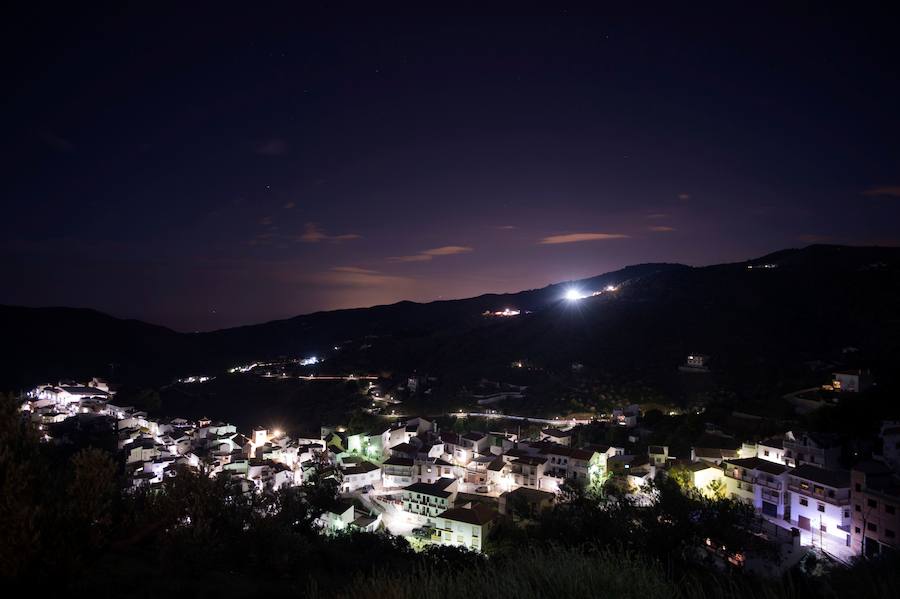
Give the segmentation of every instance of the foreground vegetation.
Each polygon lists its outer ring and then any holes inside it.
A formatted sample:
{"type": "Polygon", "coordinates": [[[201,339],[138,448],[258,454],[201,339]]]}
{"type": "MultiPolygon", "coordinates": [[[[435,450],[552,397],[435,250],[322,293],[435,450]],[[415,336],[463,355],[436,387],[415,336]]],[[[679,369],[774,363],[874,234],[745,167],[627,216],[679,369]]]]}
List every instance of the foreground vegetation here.
{"type": "Polygon", "coordinates": [[[817,576],[798,570],[776,580],[759,580],[718,570],[694,558],[690,549],[710,535],[724,535],[730,546],[752,549],[752,536],[739,533],[748,516],[740,505],[686,496],[673,486],[660,484],[657,504],[648,510],[620,500],[605,508],[593,497],[574,492],[557,508],[531,520],[501,521],[487,542],[488,557],[456,548],[436,547],[417,553],[403,539],[381,534],[358,533],[328,538],[319,534],[312,520],[334,496],[334,487],[327,480],[270,494],[242,494],[227,480],[184,469],[155,492],[120,493],[120,467],[111,453],[99,447],[65,448],[40,443],[35,430],[20,419],[14,399],[0,401],[0,563],[0,575],[8,585],[26,584],[39,596],[55,596],[64,592],[100,596],[157,597],[167,595],[251,597],[273,594],[297,597],[356,597],[363,593],[375,597],[644,597],[846,597],[850,596],[891,597],[900,595],[900,576],[895,562],[885,561],[828,569],[817,576]]]}

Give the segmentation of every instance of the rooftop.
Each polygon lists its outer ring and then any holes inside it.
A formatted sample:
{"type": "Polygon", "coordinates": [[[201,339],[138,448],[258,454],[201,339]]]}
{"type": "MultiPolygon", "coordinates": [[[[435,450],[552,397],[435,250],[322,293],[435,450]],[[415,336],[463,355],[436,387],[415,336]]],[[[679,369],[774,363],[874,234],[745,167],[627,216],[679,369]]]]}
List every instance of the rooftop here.
{"type": "Polygon", "coordinates": [[[447,510],[438,515],[438,517],[450,520],[476,525],[483,525],[493,520],[497,514],[495,510],[483,504],[466,504],[472,507],[456,507],[447,510]]]}
{"type": "Polygon", "coordinates": [[[783,465],[756,457],[741,459],[729,459],[725,460],[727,464],[736,466],[750,470],[757,470],[774,475],[779,475],[788,470],[787,466],[783,465]]]}
{"type": "Polygon", "coordinates": [[[819,483],[834,488],[849,488],[850,484],[850,477],[848,472],[835,470],[827,470],[808,464],[804,464],[791,471],[790,476],[819,483]]]}

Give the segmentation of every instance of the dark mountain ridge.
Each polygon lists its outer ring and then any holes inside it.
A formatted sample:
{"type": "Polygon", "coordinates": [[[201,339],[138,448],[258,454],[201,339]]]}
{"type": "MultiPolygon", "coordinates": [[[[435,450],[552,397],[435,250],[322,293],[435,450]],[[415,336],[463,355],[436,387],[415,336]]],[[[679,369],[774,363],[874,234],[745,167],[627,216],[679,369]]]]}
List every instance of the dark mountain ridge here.
{"type": "Polygon", "coordinates": [[[55,378],[105,375],[131,381],[160,382],[195,372],[214,373],[240,362],[282,356],[327,355],[329,369],[449,371],[472,373],[525,358],[561,368],[574,361],[610,369],[669,368],[690,351],[713,354],[719,364],[775,364],[820,356],[852,344],[888,361],[897,356],[900,326],[900,248],[814,246],[785,250],[745,262],[699,267],[670,264],[642,264],[594,277],[511,294],[489,294],[467,299],[421,303],[405,302],[375,307],[313,313],[282,320],[203,333],[182,333],[134,320],[121,320],[89,309],[0,307],[0,325],[4,333],[0,386],[13,388],[55,378]],[[574,288],[586,293],[617,285],[617,291],[573,302],[563,299],[567,289],[574,288]],[[487,319],[482,313],[507,307],[523,310],[519,317],[487,319]]]}

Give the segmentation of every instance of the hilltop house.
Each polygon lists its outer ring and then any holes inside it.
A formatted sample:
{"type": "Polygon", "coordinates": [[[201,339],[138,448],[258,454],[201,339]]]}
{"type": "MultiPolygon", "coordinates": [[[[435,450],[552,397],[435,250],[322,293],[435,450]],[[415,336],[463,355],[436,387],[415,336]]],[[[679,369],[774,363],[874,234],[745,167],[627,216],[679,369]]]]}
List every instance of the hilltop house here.
{"type": "Polygon", "coordinates": [[[872,384],[871,371],[860,369],[838,371],[833,373],[832,387],[834,391],[843,392],[862,392],[869,388],[872,384]]]}

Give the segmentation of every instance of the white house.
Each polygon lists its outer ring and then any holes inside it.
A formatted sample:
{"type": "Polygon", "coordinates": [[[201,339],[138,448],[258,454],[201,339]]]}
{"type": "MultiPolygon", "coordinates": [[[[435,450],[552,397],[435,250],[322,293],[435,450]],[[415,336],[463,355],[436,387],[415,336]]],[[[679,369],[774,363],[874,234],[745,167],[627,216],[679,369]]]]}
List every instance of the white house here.
{"type": "Polygon", "coordinates": [[[827,470],[808,464],[804,464],[791,471],[788,476],[788,488],[791,494],[790,518],[800,529],[830,535],[835,539],[849,546],[851,518],[850,501],[850,476],[848,472],[835,470],[827,470]]]}
{"type": "Polygon", "coordinates": [[[414,460],[407,457],[393,456],[382,463],[382,470],[383,486],[387,488],[398,487],[404,487],[413,483],[413,475],[415,468],[414,460]]]}
{"type": "Polygon", "coordinates": [[[785,464],[784,453],[784,440],[781,438],[772,438],[760,441],[757,445],[757,457],[764,460],[783,465],[785,464]]]}
{"type": "Polygon", "coordinates": [[[787,432],[783,441],[784,450],[784,463],[793,468],[804,464],[808,464],[827,469],[839,469],[839,462],[842,449],[842,445],[838,436],[833,434],[814,432],[787,432]]]}
{"type": "Polygon", "coordinates": [[[443,478],[448,478],[459,479],[464,477],[466,471],[463,467],[452,464],[440,458],[428,458],[423,460],[416,459],[413,474],[414,482],[433,483],[443,478]]]}
{"type": "Polygon", "coordinates": [[[355,519],[355,509],[352,503],[339,501],[332,507],[328,510],[322,513],[315,521],[315,525],[321,529],[325,534],[333,534],[347,530],[355,519]]]}
{"type": "Polygon", "coordinates": [[[346,467],[342,470],[343,478],[341,486],[341,491],[347,493],[368,486],[380,486],[382,483],[382,471],[379,466],[368,461],[363,460],[352,466],[346,467]]]}
{"type": "Polygon", "coordinates": [[[402,496],[403,509],[410,514],[411,519],[420,522],[433,523],[435,518],[441,513],[454,506],[458,488],[458,479],[443,478],[431,484],[425,483],[415,483],[403,489],[402,496]]]}
{"type": "Polygon", "coordinates": [[[435,531],[432,539],[444,545],[461,546],[476,551],[482,551],[484,540],[497,514],[495,510],[483,504],[466,503],[464,505],[448,509],[439,514],[435,519],[435,531]]]}
{"type": "Polygon", "coordinates": [[[561,445],[570,446],[574,432],[572,429],[564,430],[559,430],[561,429],[551,427],[541,430],[541,441],[547,441],[561,445]]]}
{"type": "Polygon", "coordinates": [[[790,494],[786,493],[788,468],[784,465],[761,459],[757,457],[739,459],[730,459],[723,461],[724,479],[728,496],[748,502],[765,515],[780,518],[784,516],[787,506],[785,498],[789,498],[790,494]]]}
{"type": "Polygon", "coordinates": [[[547,458],[545,469],[546,474],[559,478],[570,480],[584,486],[590,482],[590,465],[599,463],[600,456],[599,452],[556,445],[550,445],[541,449],[541,455],[547,458]]]}

